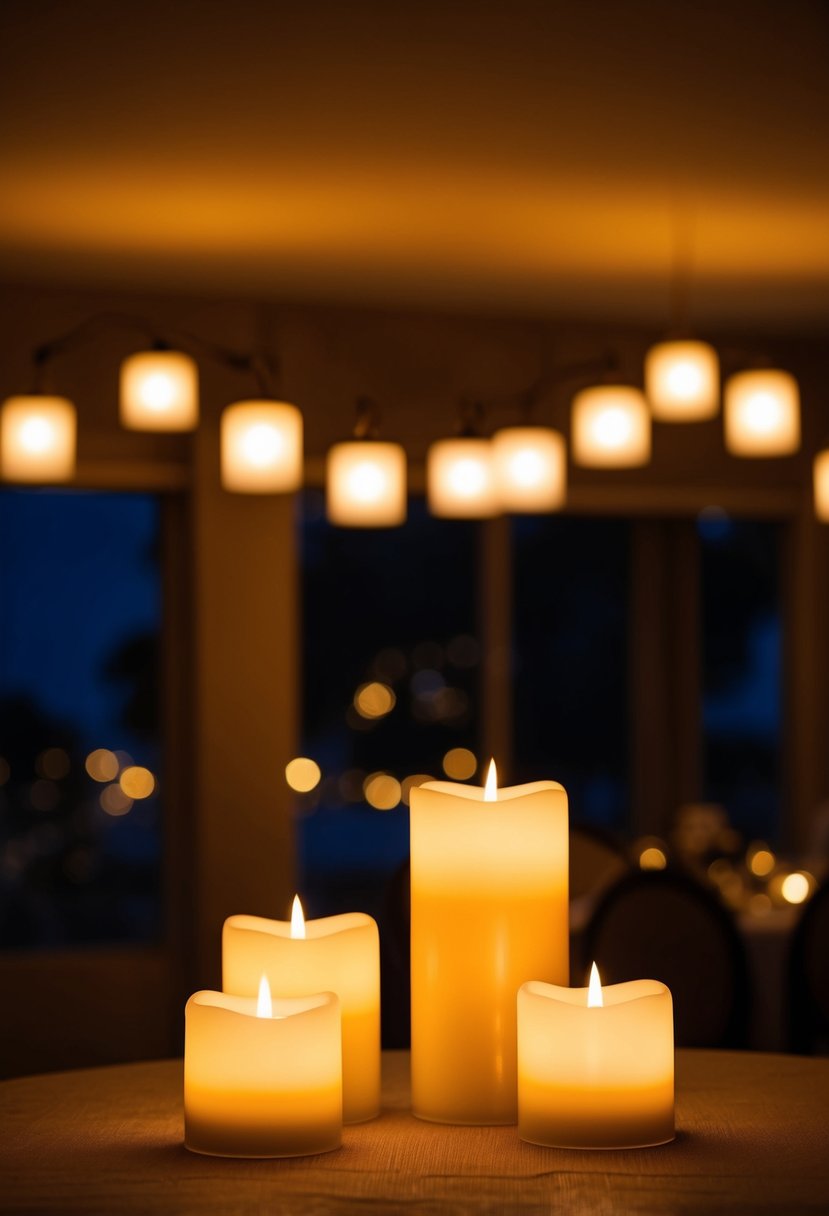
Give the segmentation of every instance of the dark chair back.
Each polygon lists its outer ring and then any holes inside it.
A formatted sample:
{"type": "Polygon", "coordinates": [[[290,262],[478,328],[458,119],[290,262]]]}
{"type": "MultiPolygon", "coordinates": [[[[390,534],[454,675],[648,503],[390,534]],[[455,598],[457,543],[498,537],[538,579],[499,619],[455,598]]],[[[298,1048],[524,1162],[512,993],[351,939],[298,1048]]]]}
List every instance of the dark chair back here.
{"type": "Polygon", "coordinates": [[[629,870],[629,863],[621,845],[609,832],[594,825],[588,824],[571,823],[569,834],[569,889],[570,899],[577,899],[583,896],[600,892],[629,870]]]}
{"type": "MultiPolygon", "coordinates": [[[[633,872],[606,891],[585,933],[583,962],[585,972],[595,958],[603,982],[616,983],[645,977],[665,982],[673,994],[676,1044],[685,1047],[741,1047],[746,1046],[749,996],[745,951],[732,918],[712,893],[684,873],[667,870],[633,872]]],[[[575,984],[583,982],[579,976],[572,977],[575,984]]]]}
{"type": "Polygon", "coordinates": [[[410,1019],[411,989],[410,966],[410,865],[408,858],[393,873],[387,886],[385,898],[379,921],[381,972],[381,1035],[383,1048],[408,1048],[410,1044],[410,1019]]]}
{"type": "Polygon", "coordinates": [[[826,881],[804,907],[793,935],[789,960],[789,1003],[790,1021],[789,1034],[791,1050],[802,1053],[829,1053],[829,881],[826,881]]]}

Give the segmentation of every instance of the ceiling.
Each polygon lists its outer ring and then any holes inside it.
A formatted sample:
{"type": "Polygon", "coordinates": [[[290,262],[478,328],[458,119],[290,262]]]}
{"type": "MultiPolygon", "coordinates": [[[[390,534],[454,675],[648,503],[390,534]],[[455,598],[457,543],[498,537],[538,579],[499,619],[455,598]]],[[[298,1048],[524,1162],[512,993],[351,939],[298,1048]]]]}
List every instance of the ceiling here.
{"type": "Polygon", "coordinates": [[[0,13],[0,257],[11,280],[210,291],[633,319],[669,323],[672,282],[687,284],[695,322],[816,331],[829,317],[829,8],[822,0],[635,0],[558,4],[551,0],[513,0],[509,4],[308,0],[303,6],[235,1],[4,0],[0,13]]]}

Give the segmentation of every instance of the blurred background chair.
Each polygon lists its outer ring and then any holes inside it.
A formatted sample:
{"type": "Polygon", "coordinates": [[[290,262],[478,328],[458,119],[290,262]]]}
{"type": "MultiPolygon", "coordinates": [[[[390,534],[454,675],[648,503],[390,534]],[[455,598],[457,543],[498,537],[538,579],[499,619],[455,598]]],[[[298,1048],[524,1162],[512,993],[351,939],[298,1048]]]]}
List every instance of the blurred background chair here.
{"type": "MultiPolygon", "coordinates": [[[[655,978],[667,984],[673,993],[676,1043],[686,1047],[742,1047],[746,1046],[749,998],[745,952],[733,921],[714,895],[688,876],[669,870],[630,873],[605,892],[585,932],[582,962],[584,975],[593,959],[597,962],[602,982],[608,984],[643,978],[655,978]]],[[[572,983],[587,982],[575,974],[572,983]]]]}
{"type": "Polygon", "coordinates": [[[581,823],[570,826],[569,849],[570,900],[574,900],[591,895],[596,895],[627,872],[629,865],[623,847],[611,833],[593,825],[581,823]]]}
{"type": "Polygon", "coordinates": [[[793,935],[789,960],[789,1033],[790,1049],[795,1052],[829,1054],[829,881],[826,881],[804,907],[793,935]]]}

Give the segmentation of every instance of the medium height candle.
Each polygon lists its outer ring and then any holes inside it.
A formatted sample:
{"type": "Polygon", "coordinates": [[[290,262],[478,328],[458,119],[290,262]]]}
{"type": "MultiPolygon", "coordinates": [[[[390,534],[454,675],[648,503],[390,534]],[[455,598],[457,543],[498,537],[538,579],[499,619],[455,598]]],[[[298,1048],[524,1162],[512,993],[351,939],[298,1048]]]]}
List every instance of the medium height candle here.
{"type": "Polygon", "coordinates": [[[568,806],[563,786],[549,781],[497,790],[493,764],[486,789],[439,781],[412,788],[411,806],[412,1096],[415,1115],[438,1122],[468,1124],[516,1122],[516,995],[521,983],[538,976],[565,986],[569,975],[568,901],[568,806]]]}

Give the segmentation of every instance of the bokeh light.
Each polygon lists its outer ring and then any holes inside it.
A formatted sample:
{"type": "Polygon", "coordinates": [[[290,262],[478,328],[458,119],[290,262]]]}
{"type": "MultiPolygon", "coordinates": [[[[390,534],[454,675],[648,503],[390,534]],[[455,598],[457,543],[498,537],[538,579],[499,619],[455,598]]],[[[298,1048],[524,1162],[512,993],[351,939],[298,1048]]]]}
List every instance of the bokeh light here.
{"type": "Polygon", "coordinates": [[[406,777],[401,784],[401,800],[406,806],[410,806],[410,800],[411,790],[416,787],[435,780],[432,776],[428,774],[417,773],[406,777]]]}
{"type": "Polygon", "coordinates": [[[383,810],[392,810],[400,803],[402,791],[400,782],[388,773],[382,772],[376,772],[369,775],[365,780],[363,788],[366,800],[374,809],[383,810]]]}
{"type": "Polygon", "coordinates": [[[465,780],[473,776],[478,766],[478,762],[474,753],[467,748],[456,747],[447,751],[442,762],[444,771],[448,777],[454,780],[465,780]]]}
{"type": "Polygon", "coordinates": [[[773,853],[765,845],[757,844],[750,847],[748,854],[748,867],[752,874],[758,877],[767,877],[774,870],[776,859],[773,853]]]}
{"type": "Polygon", "coordinates": [[[354,697],[354,706],[361,717],[369,719],[376,719],[386,716],[394,707],[396,703],[396,696],[390,686],[377,681],[373,681],[359,687],[354,697]]]}
{"type": "Polygon", "coordinates": [[[119,817],[128,813],[133,805],[133,799],[124,793],[119,783],[113,783],[106,786],[101,792],[99,799],[100,806],[107,814],[113,817],[119,817]]]}
{"type": "Polygon", "coordinates": [[[642,870],[662,870],[666,868],[667,864],[667,856],[663,849],[656,845],[650,845],[641,850],[639,857],[639,865],[642,870]]]}
{"type": "Polygon", "coordinates": [[[788,903],[795,905],[801,904],[808,898],[811,888],[810,876],[803,872],[794,872],[787,875],[782,883],[781,894],[788,903]]]}
{"type": "Polygon", "coordinates": [[[70,760],[66,751],[60,748],[49,748],[42,752],[38,757],[36,764],[36,770],[40,776],[54,781],[59,780],[67,776],[70,770],[70,760]]]}
{"type": "Polygon", "coordinates": [[[142,799],[150,797],[155,789],[155,778],[150,770],[141,766],[131,766],[124,769],[120,776],[119,783],[123,792],[131,799],[142,799]]]}
{"type": "Polygon", "coordinates": [[[297,792],[306,793],[315,788],[321,779],[321,769],[315,761],[306,757],[297,757],[288,762],[285,769],[285,774],[288,785],[297,792]]]}
{"type": "Polygon", "coordinates": [[[92,751],[86,758],[85,767],[88,774],[95,780],[102,783],[114,780],[118,776],[119,762],[117,757],[111,750],[100,748],[92,751]]]}

